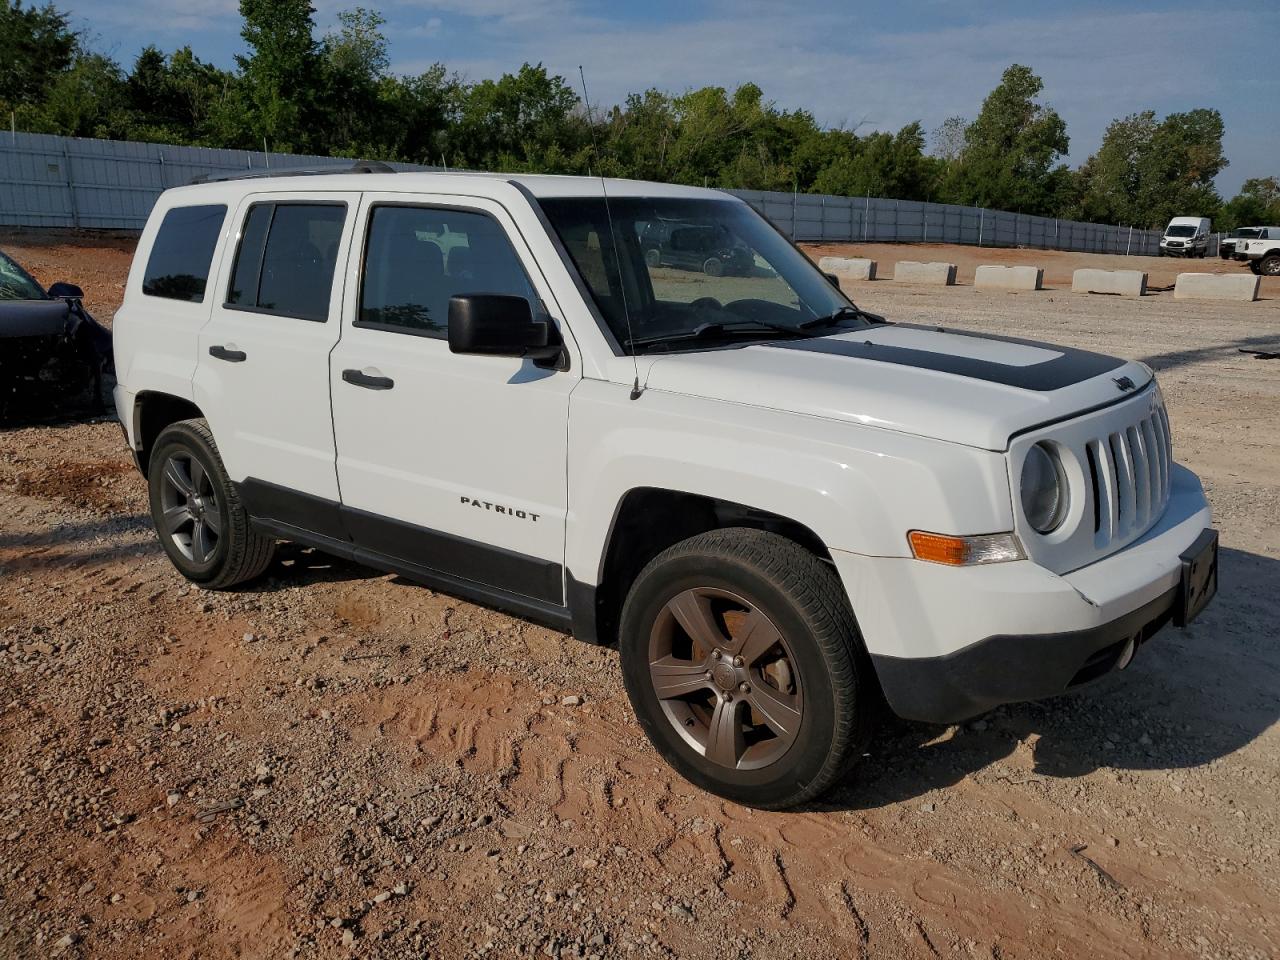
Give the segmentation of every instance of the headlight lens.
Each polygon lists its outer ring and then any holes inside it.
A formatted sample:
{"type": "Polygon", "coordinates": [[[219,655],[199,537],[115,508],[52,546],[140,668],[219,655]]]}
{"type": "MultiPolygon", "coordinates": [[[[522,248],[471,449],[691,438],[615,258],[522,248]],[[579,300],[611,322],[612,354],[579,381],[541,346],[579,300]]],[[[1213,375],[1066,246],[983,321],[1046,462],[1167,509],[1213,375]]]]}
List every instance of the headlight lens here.
{"type": "Polygon", "coordinates": [[[1021,497],[1024,514],[1033,528],[1040,533],[1047,534],[1060,526],[1067,512],[1069,497],[1065,474],[1057,453],[1044,444],[1036,444],[1028,452],[1023,464],[1021,479],[1021,497]]]}

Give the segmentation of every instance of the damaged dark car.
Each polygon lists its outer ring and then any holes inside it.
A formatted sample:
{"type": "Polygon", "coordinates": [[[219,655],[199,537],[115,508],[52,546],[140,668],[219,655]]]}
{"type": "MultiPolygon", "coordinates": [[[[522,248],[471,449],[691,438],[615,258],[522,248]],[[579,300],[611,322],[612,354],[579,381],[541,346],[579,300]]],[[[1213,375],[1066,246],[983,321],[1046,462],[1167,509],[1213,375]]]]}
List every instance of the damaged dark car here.
{"type": "Polygon", "coordinates": [[[47,291],[12,258],[0,250],[0,422],[19,416],[46,417],[84,408],[100,413],[105,407],[105,378],[111,373],[112,357],[111,333],[84,309],[80,287],[67,283],[54,283],[47,291]]]}

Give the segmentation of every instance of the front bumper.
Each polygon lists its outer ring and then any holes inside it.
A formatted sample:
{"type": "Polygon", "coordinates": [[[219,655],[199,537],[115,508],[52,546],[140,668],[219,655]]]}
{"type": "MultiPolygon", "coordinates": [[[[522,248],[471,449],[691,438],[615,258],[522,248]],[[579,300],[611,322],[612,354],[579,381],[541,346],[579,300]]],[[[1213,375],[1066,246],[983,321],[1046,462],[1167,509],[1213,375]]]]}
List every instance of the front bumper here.
{"type": "Polygon", "coordinates": [[[1179,611],[1183,555],[1209,527],[1211,516],[1198,479],[1183,467],[1174,466],[1169,503],[1163,516],[1143,537],[1119,552],[1061,577],[1028,560],[958,569],[904,558],[871,558],[837,551],[832,555],[850,598],[889,707],[905,719],[953,723],[1006,703],[1057,695],[1110,671],[1135,646],[1150,638],[1179,611]]]}

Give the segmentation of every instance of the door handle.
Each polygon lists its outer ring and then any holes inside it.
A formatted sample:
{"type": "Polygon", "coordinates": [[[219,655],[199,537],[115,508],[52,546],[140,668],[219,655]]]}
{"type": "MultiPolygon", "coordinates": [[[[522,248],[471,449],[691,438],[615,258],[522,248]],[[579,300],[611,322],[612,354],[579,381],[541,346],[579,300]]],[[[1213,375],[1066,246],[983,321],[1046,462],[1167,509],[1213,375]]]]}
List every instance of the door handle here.
{"type": "Polygon", "coordinates": [[[388,390],[394,388],[394,380],[389,377],[374,375],[368,375],[357,369],[345,369],[342,373],[342,378],[346,383],[374,390],[388,390]]]}
{"type": "Polygon", "coordinates": [[[244,362],[247,358],[247,354],[243,351],[221,345],[214,345],[209,347],[208,353],[211,357],[230,362],[244,362]]]}

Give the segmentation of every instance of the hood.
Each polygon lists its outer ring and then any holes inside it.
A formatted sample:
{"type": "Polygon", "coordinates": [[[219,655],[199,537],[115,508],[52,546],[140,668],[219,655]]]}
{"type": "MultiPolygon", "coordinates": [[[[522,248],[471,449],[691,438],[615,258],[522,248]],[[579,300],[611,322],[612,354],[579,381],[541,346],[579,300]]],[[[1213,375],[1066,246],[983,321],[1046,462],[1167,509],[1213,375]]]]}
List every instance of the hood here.
{"type": "Polygon", "coordinates": [[[1153,378],[1146,365],[1093,353],[1023,340],[903,324],[889,324],[820,338],[773,341],[743,347],[661,356],[649,368],[645,388],[840,420],[992,450],[1005,450],[1012,435],[1030,427],[1065,418],[1133,395],[1153,378]]]}
{"type": "Polygon", "coordinates": [[[0,300],[0,338],[54,336],[67,332],[70,309],[67,303],[60,299],[44,300],[0,300]]]}

